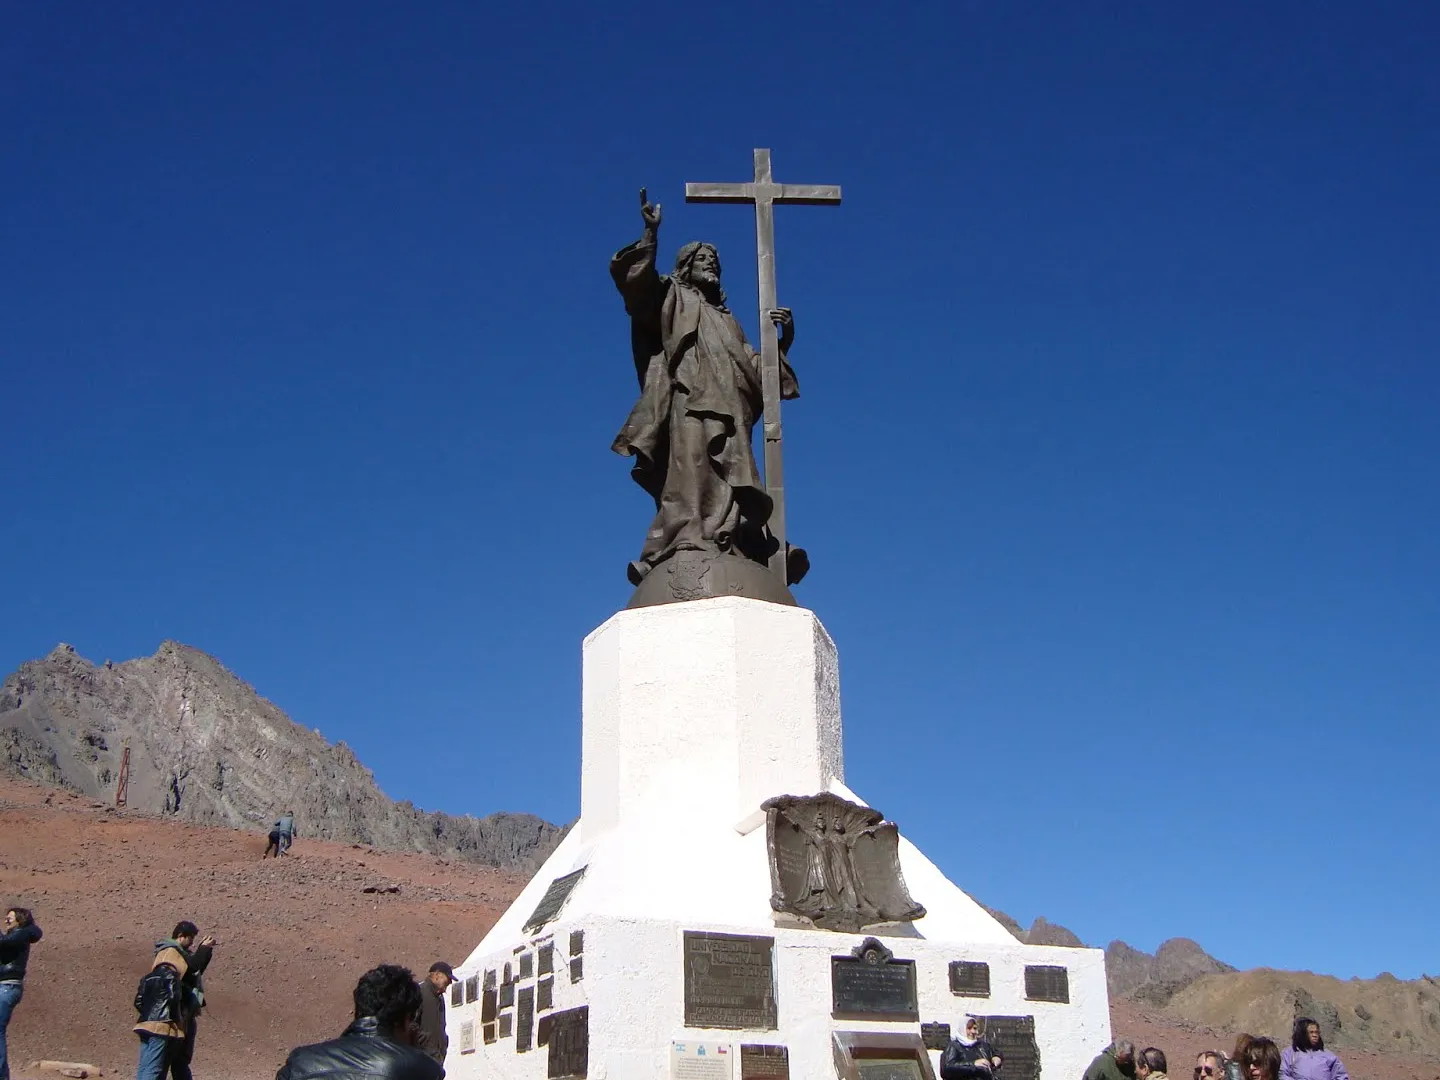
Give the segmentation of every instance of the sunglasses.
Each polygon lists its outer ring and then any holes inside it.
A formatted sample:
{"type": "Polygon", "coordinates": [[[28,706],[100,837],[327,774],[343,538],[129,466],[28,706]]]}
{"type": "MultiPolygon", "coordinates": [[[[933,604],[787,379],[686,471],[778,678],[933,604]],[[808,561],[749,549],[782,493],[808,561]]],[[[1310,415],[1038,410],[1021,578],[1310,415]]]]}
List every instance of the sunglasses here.
{"type": "Polygon", "coordinates": [[[1220,1070],[1212,1065],[1206,1065],[1204,1066],[1196,1066],[1193,1071],[1195,1077],[1207,1076],[1205,1077],[1220,1075],[1220,1070]]]}

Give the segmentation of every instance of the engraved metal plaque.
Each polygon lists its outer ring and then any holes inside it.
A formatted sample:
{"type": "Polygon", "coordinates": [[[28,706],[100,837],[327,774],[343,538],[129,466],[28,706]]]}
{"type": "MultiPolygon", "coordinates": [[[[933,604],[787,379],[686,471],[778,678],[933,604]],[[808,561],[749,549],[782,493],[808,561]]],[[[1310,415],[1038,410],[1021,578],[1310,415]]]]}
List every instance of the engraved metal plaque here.
{"type": "Polygon", "coordinates": [[[898,1020],[919,1020],[915,967],[914,960],[896,960],[888,949],[875,938],[866,938],[850,955],[832,957],[832,1004],[834,1016],[883,1017],[898,1020]]]}
{"type": "Polygon", "coordinates": [[[535,991],[533,987],[526,987],[519,990],[516,1014],[516,1052],[528,1052],[533,1046],[535,1007],[535,991]]]}
{"type": "Polygon", "coordinates": [[[488,1044],[495,1042],[497,1038],[496,1024],[492,1023],[483,1025],[483,1038],[485,1043],[488,1044]]]}
{"type": "Polygon", "coordinates": [[[583,868],[553,880],[539,903],[523,928],[525,933],[532,933],[557,917],[562,907],[584,874],[583,868]]]}
{"type": "Polygon", "coordinates": [[[554,971],[554,957],[555,949],[553,943],[547,943],[540,946],[537,952],[537,974],[542,975],[549,974],[554,971]]]}
{"type": "Polygon", "coordinates": [[[926,1049],[944,1051],[948,1046],[951,1039],[951,1027],[949,1023],[941,1022],[928,1022],[920,1024],[921,1039],[926,1049]]]}
{"type": "Polygon", "coordinates": [[[484,973],[482,985],[482,990],[489,989],[494,989],[497,985],[497,971],[494,969],[487,969],[484,973]]]}
{"type": "Polygon", "coordinates": [[[538,1017],[536,1028],[536,1047],[543,1047],[548,1045],[553,1025],[553,1013],[538,1017]]]}
{"type": "Polygon", "coordinates": [[[536,1010],[545,1010],[553,1008],[553,997],[554,979],[551,977],[540,980],[537,984],[536,993],[536,1010]]]}
{"type": "Polygon", "coordinates": [[[497,989],[483,989],[481,999],[481,1023],[489,1023],[495,1021],[498,1011],[498,994],[497,989]]]}
{"type": "Polygon", "coordinates": [[[456,981],[450,988],[449,1004],[453,1007],[458,1007],[464,1003],[464,986],[463,981],[456,981]]]}
{"type": "Polygon", "coordinates": [[[513,1033],[513,1013],[506,1012],[501,1014],[498,1019],[498,1036],[501,1038],[509,1038],[513,1033]]]}
{"type": "Polygon", "coordinates": [[[476,976],[471,976],[465,980],[465,1000],[466,1004],[474,1002],[477,999],[479,991],[479,978],[477,974],[476,976]]]}
{"type": "Polygon", "coordinates": [[[777,1015],[773,963],[774,938],[767,937],[684,931],[684,956],[685,1027],[766,1030],[776,1029],[777,1015]]]}
{"type": "Polygon", "coordinates": [[[511,982],[506,982],[501,984],[498,990],[498,1005],[499,1009],[505,1009],[514,1005],[515,1001],[515,983],[511,982]]]}
{"type": "Polygon", "coordinates": [[[1026,965],[1025,970],[1025,997],[1030,1000],[1064,1003],[1069,1003],[1068,971],[1066,967],[1053,965],[1026,965]]]}
{"type": "Polygon", "coordinates": [[[519,956],[518,966],[519,966],[517,979],[521,980],[531,978],[534,974],[534,959],[533,954],[526,952],[519,956]]]}
{"type": "Polygon", "coordinates": [[[577,956],[570,960],[569,965],[569,972],[571,984],[577,983],[583,979],[583,956],[577,956]]]}
{"type": "Polygon", "coordinates": [[[548,1046],[547,1080],[573,1080],[586,1077],[588,1070],[588,1005],[552,1014],[547,1019],[550,1023],[548,1046]]]}
{"type": "Polygon", "coordinates": [[[575,930],[570,933],[569,942],[569,955],[573,957],[582,953],[584,946],[584,930],[575,930]]]}
{"type": "Polygon", "coordinates": [[[1007,1080],[1040,1080],[1041,1072],[1040,1055],[1036,1041],[1033,1016],[984,1016],[982,1038],[991,1043],[1003,1063],[1001,1074],[1007,1080]]]}
{"type": "Polygon", "coordinates": [[[949,965],[949,980],[951,993],[958,996],[977,997],[989,997],[991,992],[989,964],[985,962],[953,961],[949,965]]]}
{"type": "Polygon", "coordinates": [[[741,1045],[740,1052],[740,1062],[741,1080],[789,1080],[790,1075],[788,1056],[788,1047],[781,1045],[741,1045]]]}

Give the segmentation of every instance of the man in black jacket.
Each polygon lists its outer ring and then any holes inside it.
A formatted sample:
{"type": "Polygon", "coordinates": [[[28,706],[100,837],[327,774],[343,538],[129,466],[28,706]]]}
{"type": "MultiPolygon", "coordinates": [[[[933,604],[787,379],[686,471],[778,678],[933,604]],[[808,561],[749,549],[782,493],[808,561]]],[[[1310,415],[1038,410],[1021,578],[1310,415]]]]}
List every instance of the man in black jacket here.
{"type": "Polygon", "coordinates": [[[354,1020],[338,1038],[293,1050],[276,1076],[276,1080],[314,1080],[321,1077],[333,1080],[442,1080],[445,1071],[438,1062],[414,1047],[418,1038],[422,1001],[420,988],[408,968],[383,964],[362,976],[354,991],[354,1020]]]}
{"type": "Polygon", "coordinates": [[[43,935],[39,926],[35,924],[32,913],[22,906],[5,910],[3,932],[0,936],[0,1080],[10,1080],[6,1031],[15,1007],[22,998],[24,981],[27,969],[30,946],[41,939],[43,935]]]}
{"type": "Polygon", "coordinates": [[[446,1028],[445,994],[455,978],[452,966],[442,960],[432,964],[426,978],[420,985],[422,996],[422,1009],[419,1041],[416,1045],[443,1066],[448,1049],[448,1036],[446,1028]]]}

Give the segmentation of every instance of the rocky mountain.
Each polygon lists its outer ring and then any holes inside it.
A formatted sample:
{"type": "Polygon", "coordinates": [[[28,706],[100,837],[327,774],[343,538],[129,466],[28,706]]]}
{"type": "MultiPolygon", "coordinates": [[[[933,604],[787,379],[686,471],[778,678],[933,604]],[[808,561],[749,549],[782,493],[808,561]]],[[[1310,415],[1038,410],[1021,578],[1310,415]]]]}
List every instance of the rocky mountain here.
{"type": "Polygon", "coordinates": [[[0,685],[0,770],[112,802],[124,747],[130,747],[128,806],[198,823],[265,829],[284,808],[295,811],[299,836],[355,842],[391,849],[428,853],[516,869],[532,869],[554,848],[564,830],[529,814],[500,813],[481,818],[430,812],[385,797],[373,775],[344,743],[331,744],[317,732],[301,727],[212,657],[193,648],[167,640],[152,657],[95,665],[63,643],[42,659],[25,663],[0,685]]]}

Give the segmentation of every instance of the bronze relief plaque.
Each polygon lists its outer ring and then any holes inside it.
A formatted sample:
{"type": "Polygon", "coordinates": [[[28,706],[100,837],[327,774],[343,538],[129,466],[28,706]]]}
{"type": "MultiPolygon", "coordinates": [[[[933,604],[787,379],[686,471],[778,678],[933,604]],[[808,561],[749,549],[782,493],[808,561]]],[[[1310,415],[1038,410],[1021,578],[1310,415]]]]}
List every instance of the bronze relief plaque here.
{"type": "Polygon", "coordinates": [[[684,963],[685,1027],[772,1030],[778,1025],[773,963],[774,938],[768,937],[685,931],[683,935],[684,963]]]}
{"type": "Polygon", "coordinates": [[[483,989],[481,1000],[481,1023],[489,1023],[495,1020],[498,1012],[497,997],[497,989],[483,989]]]}
{"type": "Polygon", "coordinates": [[[767,836],[772,888],[771,905],[774,910],[807,918],[817,927],[853,933],[868,925],[922,918],[926,910],[909,895],[900,867],[898,851],[898,829],[878,812],[827,792],[811,796],[778,796],[761,804],[767,815],[767,836]]]}
{"type": "Polygon", "coordinates": [[[914,1021],[919,1019],[915,965],[914,960],[897,960],[885,946],[875,938],[867,938],[849,955],[832,957],[832,1008],[835,1016],[877,1017],[902,1021],[914,1021]]]}

